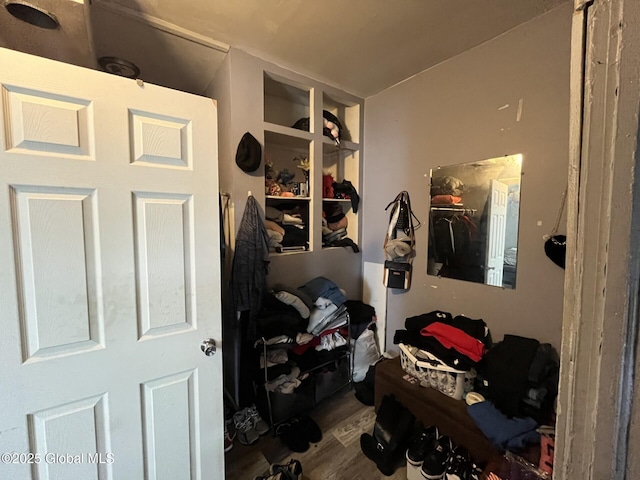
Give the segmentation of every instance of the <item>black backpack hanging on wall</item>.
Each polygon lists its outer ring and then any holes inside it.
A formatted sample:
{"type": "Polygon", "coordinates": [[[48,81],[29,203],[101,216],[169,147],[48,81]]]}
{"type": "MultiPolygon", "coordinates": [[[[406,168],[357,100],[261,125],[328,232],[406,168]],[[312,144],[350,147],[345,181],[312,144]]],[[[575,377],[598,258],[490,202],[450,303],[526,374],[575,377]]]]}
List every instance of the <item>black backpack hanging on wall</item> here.
{"type": "Polygon", "coordinates": [[[414,230],[421,225],[411,210],[410,198],[407,191],[402,191],[396,197],[385,209],[386,212],[391,206],[388,226],[384,243],[385,256],[383,284],[388,288],[406,290],[410,289],[412,269],[411,263],[414,256],[415,239],[414,230]]]}

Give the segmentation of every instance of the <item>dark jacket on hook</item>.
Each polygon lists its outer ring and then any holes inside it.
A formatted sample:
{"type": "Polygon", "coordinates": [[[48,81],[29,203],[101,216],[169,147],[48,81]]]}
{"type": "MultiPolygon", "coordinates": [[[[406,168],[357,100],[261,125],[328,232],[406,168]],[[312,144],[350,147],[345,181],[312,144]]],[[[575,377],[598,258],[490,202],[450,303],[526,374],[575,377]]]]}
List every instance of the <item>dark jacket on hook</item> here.
{"type": "Polygon", "coordinates": [[[268,237],[257,202],[253,196],[249,196],[245,208],[236,239],[231,278],[234,306],[236,311],[249,311],[249,337],[255,336],[255,317],[261,305],[263,293],[266,288],[266,277],[269,262],[268,237]]]}

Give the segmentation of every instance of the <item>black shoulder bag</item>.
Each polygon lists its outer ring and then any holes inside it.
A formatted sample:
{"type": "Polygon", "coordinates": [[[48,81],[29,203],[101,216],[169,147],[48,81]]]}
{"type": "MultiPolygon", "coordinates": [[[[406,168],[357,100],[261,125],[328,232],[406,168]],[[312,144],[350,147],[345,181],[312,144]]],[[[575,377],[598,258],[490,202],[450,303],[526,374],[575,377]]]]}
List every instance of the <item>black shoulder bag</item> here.
{"type": "Polygon", "coordinates": [[[550,259],[557,265],[565,270],[566,256],[566,236],[558,234],[559,225],[564,210],[567,192],[567,187],[562,196],[561,205],[553,230],[549,235],[545,235],[544,239],[545,239],[544,249],[547,256],[550,259]]]}

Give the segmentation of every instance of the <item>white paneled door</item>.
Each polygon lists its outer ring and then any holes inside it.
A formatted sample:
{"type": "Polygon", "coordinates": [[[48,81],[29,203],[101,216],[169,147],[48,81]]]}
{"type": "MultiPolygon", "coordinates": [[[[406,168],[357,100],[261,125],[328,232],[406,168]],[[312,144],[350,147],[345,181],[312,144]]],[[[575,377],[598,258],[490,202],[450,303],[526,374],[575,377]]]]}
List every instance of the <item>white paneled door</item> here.
{"type": "Polygon", "coordinates": [[[485,284],[502,287],[503,281],[504,257],[504,252],[506,232],[506,222],[508,191],[508,185],[496,180],[491,180],[489,196],[489,212],[487,225],[488,237],[486,251],[485,284]]]}
{"type": "Polygon", "coordinates": [[[0,478],[10,480],[186,480],[223,478],[222,353],[206,356],[200,348],[205,339],[221,340],[216,105],[207,99],[90,70],[0,49],[0,455],[0,478]]]}

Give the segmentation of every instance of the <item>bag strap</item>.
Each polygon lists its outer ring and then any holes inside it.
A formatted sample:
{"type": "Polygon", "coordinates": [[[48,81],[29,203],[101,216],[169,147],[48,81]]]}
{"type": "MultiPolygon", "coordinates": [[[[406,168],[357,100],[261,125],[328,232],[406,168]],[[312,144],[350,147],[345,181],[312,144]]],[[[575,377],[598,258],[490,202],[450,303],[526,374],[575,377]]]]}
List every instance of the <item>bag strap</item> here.
{"type": "Polygon", "coordinates": [[[407,261],[410,263],[415,249],[415,236],[414,231],[421,226],[421,223],[412,211],[409,193],[406,191],[402,191],[386,206],[385,211],[386,211],[392,206],[389,218],[389,222],[384,242],[383,249],[386,249],[389,240],[395,239],[395,232],[398,216],[401,212],[402,203],[404,203],[406,207],[408,219],[408,227],[409,231],[408,235],[412,252],[409,256],[407,261]],[[417,224],[414,223],[414,219],[417,224]]]}
{"type": "Polygon", "coordinates": [[[568,184],[563,193],[561,201],[561,205],[558,213],[554,227],[552,231],[548,236],[551,237],[556,235],[557,234],[561,218],[565,207],[567,191],[568,191],[568,184]]]}
{"type": "Polygon", "coordinates": [[[394,204],[391,214],[394,214],[395,210],[400,207],[400,202],[404,201],[406,203],[411,223],[413,223],[412,220],[413,218],[417,223],[413,227],[414,230],[417,230],[422,224],[412,211],[409,193],[406,191],[401,191],[385,208],[385,212],[394,204]]]}
{"type": "Polygon", "coordinates": [[[412,210],[411,205],[409,194],[407,191],[403,191],[403,197],[405,200],[408,207],[408,210],[411,227],[411,235],[413,235],[414,230],[417,230],[422,225],[418,218],[415,215],[412,210]],[[415,226],[413,223],[414,218],[417,223],[415,226]]]}

